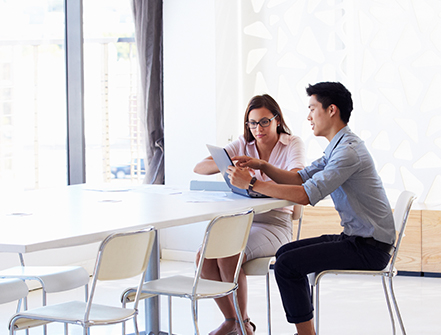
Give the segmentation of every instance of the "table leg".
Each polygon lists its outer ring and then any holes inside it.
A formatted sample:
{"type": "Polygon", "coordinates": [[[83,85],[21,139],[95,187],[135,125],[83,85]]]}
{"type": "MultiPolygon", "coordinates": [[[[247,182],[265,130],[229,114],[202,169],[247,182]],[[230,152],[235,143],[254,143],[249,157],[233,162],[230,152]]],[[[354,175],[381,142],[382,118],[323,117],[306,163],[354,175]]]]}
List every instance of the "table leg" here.
{"type": "MultiPolygon", "coordinates": [[[[160,314],[159,297],[157,296],[145,300],[145,309],[146,335],[160,335],[159,326],[160,314]]],[[[154,279],[158,279],[160,274],[160,263],[159,240],[159,231],[156,231],[156,236],[149,264],[147,269],[146,278],[146,282],[154,279]]]]}

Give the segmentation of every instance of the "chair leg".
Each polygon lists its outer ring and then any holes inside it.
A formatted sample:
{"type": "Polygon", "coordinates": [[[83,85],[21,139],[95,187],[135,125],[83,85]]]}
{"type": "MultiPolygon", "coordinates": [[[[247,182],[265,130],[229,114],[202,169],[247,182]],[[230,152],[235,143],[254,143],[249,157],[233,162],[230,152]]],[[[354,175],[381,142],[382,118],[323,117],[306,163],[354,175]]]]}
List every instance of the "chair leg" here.
{"type": "MultiPolygon", "coordinates": [[[[46,306],[47,302],[47,293],[46,293],[44,285],[41,282],[42,286],[42,305],[45,306],[46,306]]],[[[43,334],[46,335],[47,335],[47,326],[45,325],[43,325],[43,334]]]]}
{"type": "Polygon", "coordinates": [[[389,287],[392,300],[394,306],[395,312],[397,316],[401,329],[403,335],[406,335],[406,333],[403,321],[399,310],[398,303],[397,303],[393,287],[393,281],[391,276],[389,279],[389,287]]]}
{"type": "Polygon", "coordinates": [[[269,270],[266,275],[266,285],[267,303],[267,314],[268,330],[268,334],[271,335],[271,311],[270,292],[270,279],[269,270]]]}
{"type": "MultiPolygon", "coordinates": [[[[23,310],[25,310],[25,312],[28,308],[28,301],[27,297],[28,296],[24,297],[23,302],[23,310]]],[[[26,329],[25,331],[26,335],[29,335],[29,329],[26,329]]],[[[19,310],[16,311],[19,312],[19,310]]]]}
{"type": "Polygon", "coordinates": [[[9,327],[9,335],[15,335],[15,333],[16,333],[14,328],[15,328],[14,324],[10,324],[9,327]]]}
{"type": "Polygon", "coordinates": [[[135,315],[133,319],[134,323],[134,327],[135,335],[139,335],[139,330],[137,320],[137,315],[135,315]]]}
{"type": "Polygon", "coordinates": [[[198,300],[195,300],[195,312],[196,318],[198,321],[198,300]]]}
{"type": "Polygon", "coordinates": [[[390,301],[389,294],[386,283],[386,277],[382,276],[382,280],[383,288],[385,296],[389,314],[391,322],[393,333],[393,335],[397,334],[396,333],[395,323],[393,314],[390,301]]]}
{"type": "MultiPolygon", "coordinates": [[[[122,335],[126,335],[126,322],[124,322],[126,321],[122,322],[122,335]]],[[[126,308],[126,298],[124,295],[122,298],[122,308],[126,308]]]]}
{"type": "Polygon", "coordinates": [[[233,293],[233,299],[234,305],[236,312],[242,334],[247,334],[245,328],[245,327],[238,302],[237,294],[237,290],[234,290],[233,293]]]}
{"type": "MultiPolygon", "coordinates": [[[[315,301],[314,305],[315,313],[315,327],[316,335],[319,335],[319,288],[320,282],[319,284],[320,279],[321,278],[317,279],[315,287],[315,297],[314,301],[315,301]]],[[[313,295],[314,297],[314,294],[313,295]]]]}
{"type": "Polygon", "coordinates": [[[192,311],[192,316],[193,320],[194,328],[195,335],[200,335],[198,323],[198,313],[197,300],[192,299],[191,301],[192,311]]]}
{"type": "Polygon", "coordinates": [[[172,297],[170,296],[168,296],[168,306],[169,322],[169,335],[172,335],[172,297]]]}
{"type": "Polygon", "coordinates": [[[298,241],[300,238],[301,229],[302,221],[302,217],[300,217],[298,221],[298,227],[296,239],[298,241]]]}
{"type": "Polygon", "coordinates": [[[86,284],[85,287],[85,302],[88,302],[88,294],[89,296],[88,284],[86,284]]]}
{"type": "MultiPolygon", "coordinates": [[[[124,292],[123,293],[121,298],[122,308],[126,308],[128,300],[128,298],[127,297],[132,293],[137,291],[132,289],[128,289],[124,292]]],[[[126,322],[122,322],[122,335],[126,335],[126,322]]],[[[135,326],[136,328],[137,326],[137,318],[136,321],[135,320],[133,321],[136,322],[135,326]]],[[[88,298],[87,294],[86,296],[86,300],[88,298]]],[[[89,290],[85,291],[88,292],[88,291],[89,290]]]]}

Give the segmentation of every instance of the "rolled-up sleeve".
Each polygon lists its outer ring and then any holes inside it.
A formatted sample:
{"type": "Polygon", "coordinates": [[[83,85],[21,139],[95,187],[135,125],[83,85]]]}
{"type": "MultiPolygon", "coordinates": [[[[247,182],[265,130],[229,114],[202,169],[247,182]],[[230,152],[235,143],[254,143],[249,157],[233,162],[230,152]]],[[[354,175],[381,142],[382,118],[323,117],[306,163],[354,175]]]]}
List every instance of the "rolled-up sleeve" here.
{"type": "Polygon", "coordinates": [[[357,153],[348,146],[342,146],[341,149],[335,150],[327,163],[325,156],[316,161],[310,166],[298,172],[304,181],[303,186],[308,196],[310,204],[313,206],[325,197],[333,192],[345,182],[359,167],[359,158],[357,153]]]}
{"type": "Polygon", "coordinates": [[[310,204],[313,206],[322,199],[324,198],[320,192],[319,188],[316,184],[313,179],[311,179],[306,181],[303,185],[304,189],[308,196],[310,204]]]}
{"type": "Polygon", "coordinates": [[[318,173],[324,169],[326,165],[325,158],[323,157],[313,162],[313,163],[309,166],[302,170],[298,171],[301,177],[303,182],[303,186],[308,196],[310,204],[313,206],[320,200],[322,199],[319,189],[313,179],[312,179],[315,174],[318,173]]]}

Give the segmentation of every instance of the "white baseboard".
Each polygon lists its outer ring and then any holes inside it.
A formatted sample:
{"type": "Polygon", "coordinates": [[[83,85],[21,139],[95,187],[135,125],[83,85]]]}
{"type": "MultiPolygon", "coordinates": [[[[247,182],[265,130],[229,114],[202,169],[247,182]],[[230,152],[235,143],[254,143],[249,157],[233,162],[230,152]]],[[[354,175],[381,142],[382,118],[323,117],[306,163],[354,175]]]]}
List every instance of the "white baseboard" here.
{"type": "Polygon", "coordinates": [[[191,263],[195,262],[196,254],[196,252],[184,251],[180,250],[166,249],[162,249],[161,252],[161,259],[167,260],[180,261],[187,262],[191,262],[191,263]]]}

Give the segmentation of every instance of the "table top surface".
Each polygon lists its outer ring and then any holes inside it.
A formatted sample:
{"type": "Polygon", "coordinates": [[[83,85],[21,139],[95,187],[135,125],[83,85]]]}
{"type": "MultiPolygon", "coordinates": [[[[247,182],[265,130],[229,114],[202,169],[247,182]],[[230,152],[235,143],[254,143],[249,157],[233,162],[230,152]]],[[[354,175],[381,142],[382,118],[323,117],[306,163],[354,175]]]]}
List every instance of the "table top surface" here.
{"type": "Polygon", "coordinates": [[[253,199],[227,192],[209,192],[185,190],[162,185],[142,185],[125,188],[112,188],[108,186],[93,187],[83,184],[60,188],[29,191],[14,194],[0,193],[0,216],[3,228],[0,237],[0,252],[32,252],[40,250],[86,244],[100,241],[113,232],[140,229],[151,225],[160,229],[209,220],[220,214],[235,212],[252,207],[257,213],[280,207],[293,205],[289,201],[270,198],[253,199]]]}

